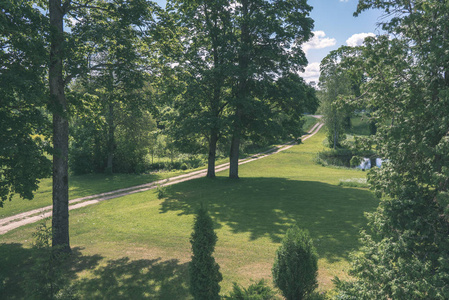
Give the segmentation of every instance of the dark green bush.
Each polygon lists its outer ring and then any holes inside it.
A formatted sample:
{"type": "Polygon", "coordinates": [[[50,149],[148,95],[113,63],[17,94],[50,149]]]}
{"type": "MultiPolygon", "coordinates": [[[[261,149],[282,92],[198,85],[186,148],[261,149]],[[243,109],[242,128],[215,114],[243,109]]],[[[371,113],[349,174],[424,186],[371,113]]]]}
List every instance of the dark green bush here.
{"type": "Polygon", "coordinates": [[[299,229],[296,225],[289,229],[286,234],[279,249],[277,250],[274,265],[272,270],[274,283],[281,291],[284,297],[288,300],[296,300],[307,299],[317,287],[318,256],[310,238],[308,231],[299,229]]]}
{"type": "Polygon", "coordinates": [[[194,224],[194,230],[191,236],[192,251],[193,253],[192,260],[189,265],[190,285],[190,290],[194,298],[198,300],[211,300],[220,299],[219,293],[220,289],[219,283],[222,279],[222,276],[219,270],[219,266],[212,255],[217,239],[216,235],[213,228],[213,223],[211,218],[202,206],[197,213],[194,224]]]}
{"type": "Polygon", "coordinates": [[[251,285],[246,289],[242,287],[236,283],[233,284],[233,289],[229,295],[224,299],[241,300],[268,300],[275,299],[275,293],[270,287],[266,285],[265,281],[263,279],[256,283],[251,285]]]}

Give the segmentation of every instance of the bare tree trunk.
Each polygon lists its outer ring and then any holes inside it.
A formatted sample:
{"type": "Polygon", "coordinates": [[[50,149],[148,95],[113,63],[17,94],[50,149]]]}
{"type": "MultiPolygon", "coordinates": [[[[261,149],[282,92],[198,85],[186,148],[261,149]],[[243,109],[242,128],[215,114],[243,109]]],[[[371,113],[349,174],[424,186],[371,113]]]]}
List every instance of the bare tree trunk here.
{"type": "Polygon", "coordinates": [[[248,0],[242,0],[242,15],[243,19],[241,27],[241,47],[239,55],[239,84],[237,94],[237,105],[235,115],[233,136],[231,141],[230,158],[229,178],[238,179],[238,165],[240,141],[242,133],[242,108],[243,104],[248,98],[248,71],[251,42],[249,28],[249,5],[248,0]]]}
{"type": "Polygon", "coordinates": [[[220,126],[219,128],[220,110],[221,92],[224,79],[223,78],[222,70],[220,68],[221,64],[219,56],[219,43],[218,38],[220,29],[218,29],[217,21],[216,17],[211,20],[209,14],[208,6],[210,3],[212,10],[214,6],[213,2],[208,3],[206,0],[204,10],[207,25],[212,29],[209,32],[212,43],[212,51],[214,63],[213,68],[213,97],[211,98],[210,105],[212,115],[214,119],[210,131],[208,162],[208,169],[206,177],[211,178],[215,178],[215,164],[217,144],[219,137],[220,126]]]}
{"type": "Polygon", "coordinates": [[[217,146],[218,136],[217,130],[213,129],[212,128],[211,133],[209,145],[208,166],[207,175],[205,175],[209,178],[215,178],[215,168],[216,150],[217,146]]]}
{"type": "Polygon", "coordinates": [[[230,161],[229,178],[235,179],[239,179],[238,172],[239,151],[240,141],[240,137],[239,137],[235,135],[232,138],[231,142],[230,155],[230,161]]]}
{"type": "Polygon", "coordinates": [[[70,252],[69,233],[68,189],[68,127],[67,104],[64,90],[65,84],[63,78],[63,45],[64,41],[63,32],[63,23],[64,9],[61,4],[61,0],[49,0],[50,24],[50,35],[51,43],[49,73],[50,97],[50,104],[53,115],[53,144],[54,148],[53,161],[53,192],[52,196],[53,200],[52,237],[52,247],[58,247],[59,251],[70,252]]]}

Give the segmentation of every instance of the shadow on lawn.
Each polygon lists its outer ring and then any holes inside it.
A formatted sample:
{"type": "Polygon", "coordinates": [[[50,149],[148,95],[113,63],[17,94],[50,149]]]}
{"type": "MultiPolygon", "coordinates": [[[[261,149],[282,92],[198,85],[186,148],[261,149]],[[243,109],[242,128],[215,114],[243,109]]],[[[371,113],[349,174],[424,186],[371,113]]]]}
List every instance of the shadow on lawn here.
{"type": "MultiPolygon", "coordinates": [[[[28,283],[26,279],[30,277],[28,273],[33,270],[33,265],[41,252],[33,248],[24,248],[22,244],[16,243],[12,243],[8,244],[0,244],[0,294],[2,299],[26,299],[25,291],[28,283]]],[[[74,248],[68,262],[68,267],[65,273],[68,279],[73,280],[77,279],[77,273],[87,270],[94,269],[102,258],[100,255],[86,256],[82,255],[80,248],[74,248]]]]}
{"type": "Polygon", "coordinates": [[[92,273],[92,277],[78,281],[76,284],[75,289],[82,298],[87,299],[184,299],[189,297],[188,282],[188,270],[187,263],[181,264],[176,260],[159,261],[161,259],[149,260],[136,260],[132,261],[126,257],[120,259],[108,261],[105,266],[101,266],[92,273]]]}
{"type": "MultiPolygon", "coordinates": [[[[176,260],[159,261],[161,259],[151,260],[131,260],[127,257],[115,260],[110,260],[104,263],[99,261],[104,259],[99,255],[88,256],[82,255],[80,248],[74,248],[68,262],[68,267],[65,273],[73,284],[73,291],[81,299],[190,299],[188,287],[188,263],[181,264],[176,260]],[[88,278],[78,279],[77,274],[84,271],[89,271],[88,278]]],[[[27,272],[31,271],[38,254],[37,250],[29,248],[24,248],[22,244],[16,243],[0,244],[0,299],[26,299],[27,272]]]]}
{"type": "Polygon", "coordinates": [[[167,197],[160,208],[162,213],[173,210],[183,214],[193,214],[201,202],[205,203],[218,228],[224,225],[229,226],[234,233],[250,233],[250,241],[263,237],[268,237],[274,242],[279,243],[288,228],[295,223],[300,227],[307,228],[310,232],[320,256],[332,262],[348,258],[348,254],[358,246],[359,231],[366,223],[364,212],[374,210],[378,203],[372,193],[366,190],[351,188],[346,188],[319,182],[289,180],[282,178],[243,178],[237,181],[221,178],[214,180],[204,178],[171,187],[167,192],[167,197]]]}

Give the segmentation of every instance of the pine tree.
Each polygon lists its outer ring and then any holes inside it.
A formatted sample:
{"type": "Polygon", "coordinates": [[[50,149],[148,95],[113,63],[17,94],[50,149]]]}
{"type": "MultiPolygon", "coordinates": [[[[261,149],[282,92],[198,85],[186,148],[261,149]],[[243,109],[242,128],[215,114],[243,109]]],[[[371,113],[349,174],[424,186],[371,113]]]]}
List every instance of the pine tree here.
{"type": "Polygon", "coordinates": [[[193,254],[191,262],[189,266],[190,282],[190,290],[195,299],[202,299],[207,300],[220,299],[219,293],[220,289],[219,283],[222,279],[222,276],[219,270],[219,266],[212,255],[217,240],[217,236],[213,229],[213,223],[205,208],[201,207],[198,211],[195,219],[194,230],[191,236],[191,241],[193,254]]]}

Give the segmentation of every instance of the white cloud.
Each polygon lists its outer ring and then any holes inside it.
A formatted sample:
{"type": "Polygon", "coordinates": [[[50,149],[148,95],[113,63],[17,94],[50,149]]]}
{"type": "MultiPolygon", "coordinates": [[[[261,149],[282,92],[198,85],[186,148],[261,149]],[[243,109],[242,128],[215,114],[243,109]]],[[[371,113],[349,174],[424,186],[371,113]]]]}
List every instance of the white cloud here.
{"type": "Polygon", "coordinates": [[[363,43],[365,38],[369,36],[375,37],[374,36],[376,35],[373,33],[360,33],[352,35],[350,38],[349,37],[346,41],[347,45],[353,47],[357,46],[361,46],[363,43]]]}
{"type": "Polygon", "coordinates": [[[314,36],[308,42],[303,44],[302,48],[305,53],[307,54],[309,50],[314,49],[320,49],[333,46],[336,44],[336,39],[326,37],[326,35],[324,31],[315,31],[313,32],[314,36]]]}
{"type": "Polygon", "coordinates": [[[305,69],[305,70],[301,76],[303,77],[305,81],[309,83],[312,81],[318,82],[320,74],[320,63],[318,62],[312,62],[314,63],[310,63],[305,69]]]}

